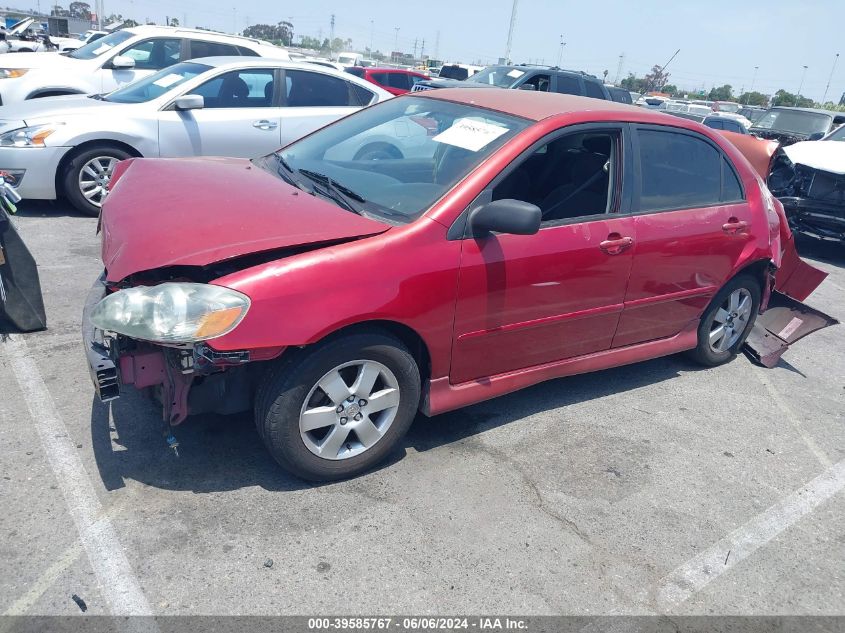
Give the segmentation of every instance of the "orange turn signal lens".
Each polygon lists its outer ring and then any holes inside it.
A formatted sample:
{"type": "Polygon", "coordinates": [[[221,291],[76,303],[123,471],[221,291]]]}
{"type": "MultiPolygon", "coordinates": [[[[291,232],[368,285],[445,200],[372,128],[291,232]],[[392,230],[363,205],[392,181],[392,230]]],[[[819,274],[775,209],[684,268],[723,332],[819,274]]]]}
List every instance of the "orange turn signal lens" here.
{"type": "Polygon", "coordinates": [[[241,307],[232,307],[206,314],[202,319],[194,335],[196,339],[203,339],[212,338],[220,335],[226,332],[235,325],[245,310],[241,307]]]}

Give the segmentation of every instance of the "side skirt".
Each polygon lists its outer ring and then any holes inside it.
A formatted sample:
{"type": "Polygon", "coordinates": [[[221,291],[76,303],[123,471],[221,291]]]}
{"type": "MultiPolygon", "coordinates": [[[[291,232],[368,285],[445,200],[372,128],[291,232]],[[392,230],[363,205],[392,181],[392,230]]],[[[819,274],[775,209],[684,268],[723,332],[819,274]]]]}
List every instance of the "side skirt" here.
{"type": "Polygon", "coordinates": [[[551,379],[596,371],[633,363],[673,354],[695,348],[697,343],[698,318],[685,327],[680,333],[672,337],[553,362],[454,385],[450,384],[448,376],[431,380],[421,406],[421,412],[429,417],[513,392],[551,379]]]}

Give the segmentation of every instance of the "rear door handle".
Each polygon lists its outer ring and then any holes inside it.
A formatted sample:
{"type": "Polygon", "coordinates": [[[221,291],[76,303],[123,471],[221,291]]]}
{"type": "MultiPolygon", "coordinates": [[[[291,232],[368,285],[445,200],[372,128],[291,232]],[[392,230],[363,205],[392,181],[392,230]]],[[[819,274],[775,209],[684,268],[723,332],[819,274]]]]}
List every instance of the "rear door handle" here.
{"type": "Polygon", "coordinates": [[[265,120],[260,120],[252,122],[253,127],[263,130],[273,130],[278,127],[278,123],[273,121],[265,120]]]}
{"type": "Polygon", "coordinates": [[[742,221],[732,217],[728,221],[728,222],[722,225],[722,230],[729,234],[734,234],[744,232],[748,225],[747,221],[742,221]]]}
{"type": "Polygon", "coordinates": [[[616,255],[620,254],[632,246],[633,242],[633,238],[629,237],[623,237],[617,233],[613,233],[609,235],[607,240],[601,242],[599,246],[601,250],[610,255],[616,255]]]}

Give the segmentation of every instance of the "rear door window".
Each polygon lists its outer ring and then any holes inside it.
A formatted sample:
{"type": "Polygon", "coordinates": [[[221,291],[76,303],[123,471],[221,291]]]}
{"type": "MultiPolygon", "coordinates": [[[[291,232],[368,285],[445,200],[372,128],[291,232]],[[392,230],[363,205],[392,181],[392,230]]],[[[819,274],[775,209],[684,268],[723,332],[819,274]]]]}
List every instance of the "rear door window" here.
{"type": "Polygon", "coordinates": [[[387,78],[387,85],[392,88],[406,90],[410,90],[411,86],[408,75],[403,73],[388,73],[387,78]]]}
{"type": "Polygon", "coordinates": [[[558,75],[556,79],[556,92],[560,93],[578,95],[582,95],[581,83],[579,78],[567,75],[558,75]]]}
{"type": "Polygon", "coordinates": [[[597,82],[589,81],[585,80],[585,88],[586,96],[589,97],[601,99],[605,99],[605,95],[600,86],[597,82]]]}
{"type": "Polygon", "coordinates": [[[657,211],[701,207],[716,205],[721,202],[722,158],[721,153],[709,143],[697,137],[677,132],[639,129],[638,134],[641,172],[640,211],[657,211]]]}
{"type": "Polygon", "coordinates": [[[236,46],[221,43],[197,40],[190,40],[189,59],[218,56],[234,56],[238,55],[238,50],[236,46]]]}
{"type": "Polygon", "coordinates": [[[339,78],[316,72],[300,70],[290,70],[285,73],[285,84],[286,106],[291,107],[351,107],[367,105],[372,98],[372,93],[339,78]],[[366,102],[362,102],[363,93],[369,93],[369,98],[366,102]]]}

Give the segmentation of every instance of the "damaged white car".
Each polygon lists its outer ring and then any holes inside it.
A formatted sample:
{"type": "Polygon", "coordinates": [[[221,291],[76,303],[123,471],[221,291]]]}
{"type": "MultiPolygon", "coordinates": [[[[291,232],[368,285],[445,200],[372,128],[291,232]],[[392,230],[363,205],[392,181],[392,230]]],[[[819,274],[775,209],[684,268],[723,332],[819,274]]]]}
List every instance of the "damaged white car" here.
{"type": "Polygon", "coordinates": [[[845,125],[821,140],[800,142],[780,148],[774,158],[768,180],[769,189],[782,202],[793,230],[815,237],[845,243],[845,125]]]}

